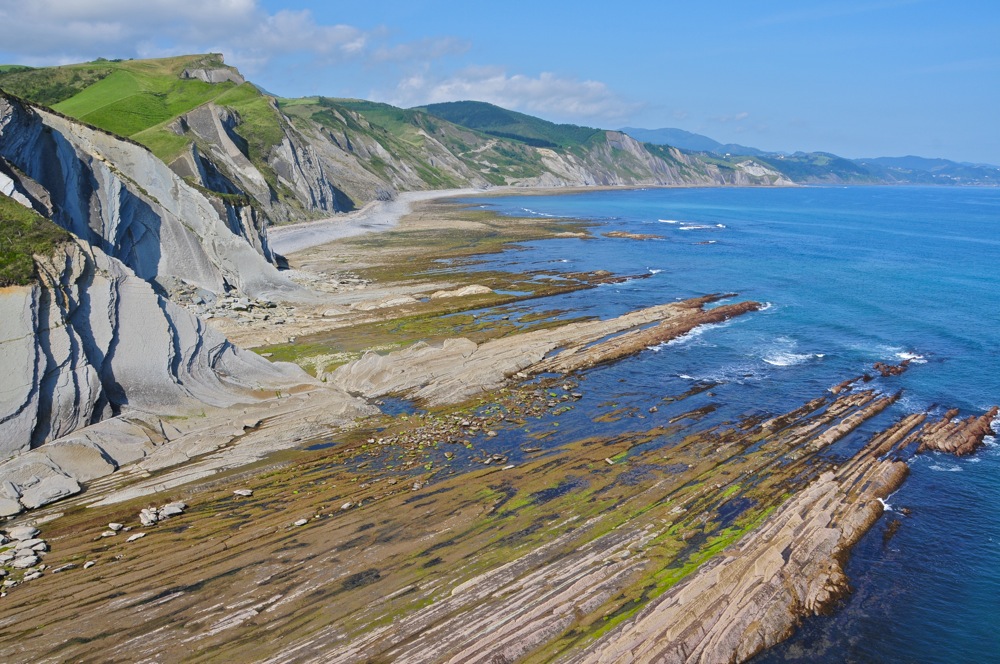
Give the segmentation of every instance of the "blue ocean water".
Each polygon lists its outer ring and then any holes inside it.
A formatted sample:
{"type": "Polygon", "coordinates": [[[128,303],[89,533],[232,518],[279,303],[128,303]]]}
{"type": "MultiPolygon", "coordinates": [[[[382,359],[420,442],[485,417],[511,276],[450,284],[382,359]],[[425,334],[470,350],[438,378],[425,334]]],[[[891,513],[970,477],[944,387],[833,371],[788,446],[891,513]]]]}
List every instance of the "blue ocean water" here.
{"type": "MultiPolygon", "coordinates": [[[[890,187],[814,188],[662,189],[462,200],[510,214],[592,219],[594,238],[546,240],[489,258],[481,267],[574,272],[603,269],[622,274],[653,273],[651,277],[533,302],[530,307],[609,316],[643,306],[707,293],[726,292],[768,303],[766,310],[697,333],[587,376],[588,387],[605,399],[642,407],[701,380],[719,381],[717,421],[749,413],[781,413],[825,392],[825,388],[869,370],[874,361],[914,360],[909,371],[882,386],[904,394],[887,418],[920,410],[942,411],[953,406],[977,415],[1000,399],[1000,189],[890,187]],[[663,239],[641,241],[600,236],[610,230],[662,235],[663,239]]],[[[997,662],[1000,638],[1000,448],[994,441],[975,457],[961,460],[936,454],[913,459],[909,481],[889,501],[894,507],[854,550],[847,569],[854,590],[833,615],[809,620],[794,638],[758,659],[763,662],[997,662]],[[884,538],[885,525],[897,517],[903,524],[893,537],[884,538]]]]}

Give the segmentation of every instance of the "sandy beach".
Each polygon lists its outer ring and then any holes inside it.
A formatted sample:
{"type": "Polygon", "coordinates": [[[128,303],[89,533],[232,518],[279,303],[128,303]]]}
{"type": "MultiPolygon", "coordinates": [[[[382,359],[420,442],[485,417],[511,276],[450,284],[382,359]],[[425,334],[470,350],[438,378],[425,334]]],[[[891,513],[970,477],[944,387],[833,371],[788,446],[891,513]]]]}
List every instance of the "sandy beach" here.
{"type": "Polygon", "coordinates": [[[372,201],[356,211],[335,217],[309,222],[273,228],[269,230],[269,239],[272,250],[282,255],[286,255],[324,244],[335,240],[367,233],[387,230],[397,225],[400,219],[411,211],[413,203],[421,201],[484,193],[480,190],[471,188],[459,189],[406,192],[400,194],[393,201],[372,201]]]}

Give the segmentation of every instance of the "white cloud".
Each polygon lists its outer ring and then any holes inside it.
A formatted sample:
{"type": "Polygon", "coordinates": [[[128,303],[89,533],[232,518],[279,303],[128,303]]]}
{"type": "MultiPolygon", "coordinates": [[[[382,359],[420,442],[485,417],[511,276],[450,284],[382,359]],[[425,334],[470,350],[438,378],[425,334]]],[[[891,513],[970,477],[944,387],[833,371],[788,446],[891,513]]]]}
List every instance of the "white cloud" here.
{"type": "Polygon", "coordinates": [[[403,56],[431,58],[449,53],[449,49],[430,41],[409,44],[385,45],[385,30],[366,31],[350,25],[323,25],[307,10],[283,10],[271,14],[254,0],[0,0],[0,25],[4,26],[0,52],[14,56],[18,62],[40,65],[90,60],[96,57],[152,57],[212,51],[225,53],[229,62],[253,72],[277,57],[296,54],[327,64],[353,59],[379,61],[399,52],[403,56]]]}
{"type": "Polygon", "coordinates": [[[520,74],[508,75],[504,69],[493,67],[471,67],[444,78],[435,78],[422,74],[413,75],[401,81],[395,91],[389,95],[387,101],[397,105],[408,106],[449,101],[473,100],[487,102],[508,108],[555,117],[606,120],[620,119],[637,109],[638,105],[624,101],[603,82],[561,77],[546,71],[535,77],[520,74]]]}

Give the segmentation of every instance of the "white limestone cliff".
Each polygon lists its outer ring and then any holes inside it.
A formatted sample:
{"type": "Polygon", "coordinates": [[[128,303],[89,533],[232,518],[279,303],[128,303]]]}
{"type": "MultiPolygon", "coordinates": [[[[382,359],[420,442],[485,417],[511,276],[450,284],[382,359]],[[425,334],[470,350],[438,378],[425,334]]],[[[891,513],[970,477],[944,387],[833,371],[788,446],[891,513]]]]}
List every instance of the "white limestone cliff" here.
{"type": "MultiPolygon", "coordinates": [[[[49,444],[87,426],[125,412],[175,416],[205,407],[223,407],[252,402],[293,386],[315,385],[315,381],[295,365],[269,361],[237,347],[186,310],[158,294],[152,286],[119,261],[78,240],[57,250],[52,257],[36,257],[40,281],[35,285],[0,289],[0,362],[6,377],[0,384],[0,461],[12,459],[0,465],[0,495],[30,508],[72,492],[72,482],[85,481],[144,454],[122,443],[120,432],[111,438],[116,444],[109,446],[87,439],[88,455],[75,448],[72,470],[48,473],[43,467],[59,467],[49,453],[68,459],[68,447],[49,444]],[[48,483],[25,500],[21,494],[49,476],[48,483]]],[[[15,507],[0,500],[0,515],[15,507]]]]}
{"type": "Polygon", "coordinates": [[[17,189],[41,188],[48,194],[52,220],[87,242],[127,264],[139,277],[157,283],[167,292],[182,282],[220,294],[231,287],[251,296],[301,296],[298,287],[276,270],[267,241],[265,222],[250,206],[237,206],[192,187],[144,147],[0,94],[0,158],[14,168],[6,169],[18,177],[17,189]]]}

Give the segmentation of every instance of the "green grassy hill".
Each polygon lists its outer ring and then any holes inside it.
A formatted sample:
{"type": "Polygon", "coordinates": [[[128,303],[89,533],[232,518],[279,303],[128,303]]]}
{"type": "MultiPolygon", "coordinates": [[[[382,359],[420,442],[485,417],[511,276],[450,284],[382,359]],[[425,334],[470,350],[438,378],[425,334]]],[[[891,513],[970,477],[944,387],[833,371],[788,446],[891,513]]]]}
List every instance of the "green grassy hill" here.
{"type": "Polygon", "coordinates": [[[485,102],[463,101],[434,104],[416,108],[435,117],[494,136],[514,140],[536,147],[559,148],[570,148],[584,146],[604,136],[604,130],[566,124],[558,124],[496,106],[485,102]]]}
{"type": "Polygon", "coordinates": [[[278,100],[281,110],[291,117],[314,122],[349,140],[361,138],[379,143],[395,159],[388,161],[377,155],[370,156],[361,164],[378,177],[391,180],[393,171],[405,166],[414,170],[429,187],[459,187],[468,185],[468,176],[456,177],[457,168],[476,174],[492,184],[503,185],[509,181],[536,177],[544,171],[540,158],[535,150],[516,141],[507,139],[500,140],[492,136],[431,115],[419,109],[402,109],[386,104],[361,100],[316,97],[290,100],[278,100]],[[447,161],[451,168],[442,168],[447,161]]]}
{"type": "Polygon", "coordinates": [[[90,63],[4,72],[0,69],[0,88],[36,103],[51,107],[60,113],[141,143],[168,163],[190,145],[190,139],[178,135],[166,127],[176,118],[208,102],[235,109],[243,121],[236,131],[247,141],[252,162],[262,162],[269,148],[281,140],[280,118],[266,97],[250,83],[238,84],[232,81],[212,84],[195,78],[182,78],[183,70],[199,68],[227,68],[219,54],[208,54],[149,60],[107,61],[99,60],[90,63]]]}

